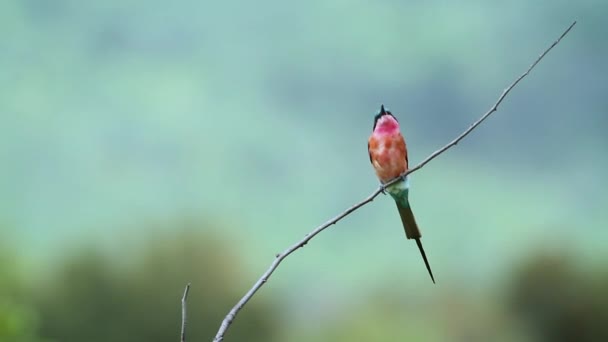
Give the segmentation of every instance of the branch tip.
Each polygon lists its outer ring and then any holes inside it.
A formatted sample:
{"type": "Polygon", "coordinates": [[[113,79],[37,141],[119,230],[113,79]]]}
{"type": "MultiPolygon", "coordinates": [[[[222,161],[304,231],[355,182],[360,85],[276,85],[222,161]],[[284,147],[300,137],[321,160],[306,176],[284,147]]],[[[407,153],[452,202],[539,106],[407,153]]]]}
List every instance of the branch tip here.
{"type": "Polygon", "coordinates": [[[180,340],[181,342],[185,342],[186,340],[186,335],[187,313],[187,299],[189,292],[191,284],[192,283],[188,283],[185,288],[181,301],[182,307],[182,316],[181,327],[180,340]]]}

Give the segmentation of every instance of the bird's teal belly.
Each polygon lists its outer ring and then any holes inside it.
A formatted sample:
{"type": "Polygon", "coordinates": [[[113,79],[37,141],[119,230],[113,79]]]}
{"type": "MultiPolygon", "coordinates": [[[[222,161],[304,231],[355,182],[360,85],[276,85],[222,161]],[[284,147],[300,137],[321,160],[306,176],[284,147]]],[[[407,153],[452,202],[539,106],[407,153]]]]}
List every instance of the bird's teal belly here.
{"type": "Polygon", "coordinates": [[[387,187],[386,190],[391,196],[396,201],[400,204],[406,207],[409,206],[408,196],[409,194],[409,177],[406,176],[405,179],[398,182],[387,187]]]}

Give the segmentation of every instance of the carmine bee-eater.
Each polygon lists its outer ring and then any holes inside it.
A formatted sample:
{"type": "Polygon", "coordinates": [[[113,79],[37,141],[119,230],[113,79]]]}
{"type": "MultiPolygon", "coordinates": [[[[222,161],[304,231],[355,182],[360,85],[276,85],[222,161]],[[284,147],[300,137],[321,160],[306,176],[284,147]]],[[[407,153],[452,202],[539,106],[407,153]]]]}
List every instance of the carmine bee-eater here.
{"type": "MultiPolygon", "coordinates": [[[[373,131],[368,140],[368,151],[371,162],[379,179],[382,184],[386,183],[404,173],[408,168],[408,155],[405,141],[400,131],[400,127],[396,118],[382,105],[379,112],[374,119],[373,131]]],[[[386,187],[386,191],[391,195],[395,201],[401,218],[407,239],[415,239],[427,269],[434,284],[435,283],[433,275],[425,253],[420,240],[421,234],[412,212],[408,198],[409,190],[409,180],[407,176],[406,178],[386,187]]]]}

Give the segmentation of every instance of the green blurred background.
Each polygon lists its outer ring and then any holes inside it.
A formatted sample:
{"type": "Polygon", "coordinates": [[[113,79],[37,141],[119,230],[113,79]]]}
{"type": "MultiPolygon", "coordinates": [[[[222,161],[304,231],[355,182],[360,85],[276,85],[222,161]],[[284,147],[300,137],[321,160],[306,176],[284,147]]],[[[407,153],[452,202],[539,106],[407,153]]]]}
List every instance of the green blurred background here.
{"type": "Polygon", "coordinates": [[[432,286],[414,243],[405,239],[393,202],[384,195],[329,229],[285,261],[268,284],[247,304],[228,333],[226,341],[608,341],[608,202],[606,172],[608,165],[608,63],[608,4],[605,0],[531,2],[363,1],[149,1],[9,0],[0,2],[0,322],[0,341],[178,341],[181,298],[184,285],[191,281],[189,341],[210,340],[229,309],[267,267],[275,255],[321,223],[368,195],[378,186],[365,149],[374,114],[383,102],[401,121],[413,165],[457,135],[493,104],[499,94],[576,18],[578,25],[507,98],[497,113],[464,141],[413,175],[411,197],[438,284],[432,286]]]}

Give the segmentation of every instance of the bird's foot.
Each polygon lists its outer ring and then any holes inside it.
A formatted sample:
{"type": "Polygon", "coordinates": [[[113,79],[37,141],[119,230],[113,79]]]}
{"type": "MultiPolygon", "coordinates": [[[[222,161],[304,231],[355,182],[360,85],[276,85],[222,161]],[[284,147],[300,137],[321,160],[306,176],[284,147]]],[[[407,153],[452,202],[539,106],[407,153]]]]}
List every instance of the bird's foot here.
{"type": "Polygon", "coordinates": [[[384,195],[388,194],[387,193],[386,191],[386,187],[385,185],[381,183],[380,186],[380,192],[384,195]]]}

